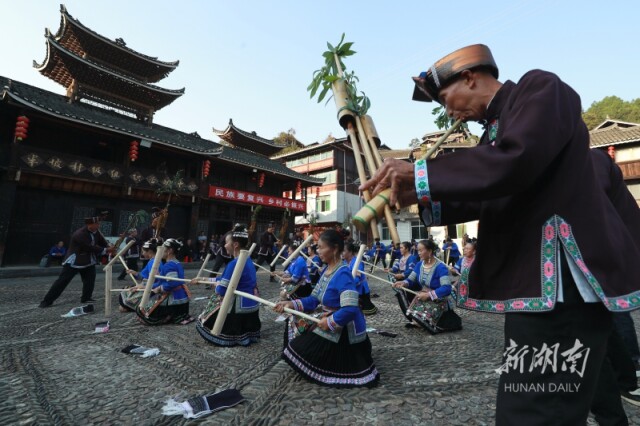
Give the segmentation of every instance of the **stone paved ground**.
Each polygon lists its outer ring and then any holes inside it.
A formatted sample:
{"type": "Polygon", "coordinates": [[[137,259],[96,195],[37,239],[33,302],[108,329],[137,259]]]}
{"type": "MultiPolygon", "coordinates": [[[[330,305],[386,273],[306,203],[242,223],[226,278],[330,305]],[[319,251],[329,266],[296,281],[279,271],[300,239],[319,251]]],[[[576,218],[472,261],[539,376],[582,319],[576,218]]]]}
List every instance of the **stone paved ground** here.
{"type": "MultiPolygon", "coordinates": [[[[498,376],[494,371],[500,364],[503,317],[462,312],[464,331],[433,336],[421,330],[407,329],[391,290],[377,281],[371,281],[372,292],[381,297],[372,299],[381,311],[368,319],[368,326],[399,333],[397,339],[370,333],[374,360],[381,374],[381,384],[375,389],[335,390],[308,383],[291,370],[280,358],[283,324],[274,322],[276,315],[265,308],[260,311],[263,324],[261,342],[248,348],[216,348],[206,343],[197,333],[193,324],[186,326],[171,325],[153,328],[140,325],[133,314],[118,313],[115,293],[113,297],[114,313],[110,316],[111,330],[104,334],[94,334],[94,324],[104,318],[103,276],[99,275],[94,295],[98,299],[97,314],[68,319],[60,316],[79,304],[81,284],[78,276],[50,309],[39,309],[37,305],[55,277],[37,277],[0,280],[0,324],[2,372],[0,376],[0,424],[84,425],[91,424],[122,425],[160,425],[192,423],[179,417],[165,417],[159,412],[164,400],[172,396],[180,400],[219,389],[237,387],[247,399],[245,403],[198,420],[197,424],[272,425],[330,424],[335,425],[476,425],[493,424],[498,376]],[[121,348],[133,343],[160,348],[160,356],[145,359],[120,353],[121,348]]],[[[261,272],[258,278],[263,297],[275,299],[276,289],[261,272]]],[[[640,425],[640,408],[624,403],[632,425],[640,425]]],[[[197,315],[207,301],[192,301],[191,312],[197,315]]],[[[211,293],[201,286],[193,289],[194,298],[211,293]]],[[[640,324],[640,316],[634,313],[635,322],[640,324]]]]}

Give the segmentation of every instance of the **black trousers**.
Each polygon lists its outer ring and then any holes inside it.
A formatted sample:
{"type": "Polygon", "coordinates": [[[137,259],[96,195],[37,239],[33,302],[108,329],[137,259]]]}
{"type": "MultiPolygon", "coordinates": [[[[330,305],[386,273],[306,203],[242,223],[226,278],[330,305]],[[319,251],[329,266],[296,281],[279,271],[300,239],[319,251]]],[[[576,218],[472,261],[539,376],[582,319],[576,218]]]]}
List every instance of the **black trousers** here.
{"type": "MultiPolygon", "coordinates": [[[[386,258],[386,254],[382,253],[377,256],[374,255],[373,263],[371,263],[375,266],[377,266],[378,262],[381,261],[382,261],[383,268],[387,268],[386,258]]],[[[374,269],[372,265],[371,271],[372,273],[374,269]]]]}
{"type": "Polygon", "coordinates": [[[622,340],[633,361],[637,363],[640,362],[640,349],[636,333],[634,322],[631,316],[630,312],[621,312],[619,313],[614,313],[613,318],[614,327],[622,340]]]}
{"type": "MultiPolygon", "coordinates": [[[[127,258],[126,260],[127,268],[131,270],[138,271],[138,259],[140,258],[127,258]]],[[[125,278],[126,274],[126,270],[124,268],[123,270],[118,277],[118,280],[121,280],[125,278]]]]}
{"type": "Polygon", "coordinates": [[[607,344],[612,328],[612,316],[602,303],[583,303],[573,280],[565,278],[563,287],[565,303],[557,303],[553,311],[542,313],[507,313],[505,320],[505,349],[502,368],[511,367],[500,375],[496,408],[496,425],[585,425],[607,352],[607,344]],[[551,354],[541,359],[540,354],[550,352],[541,349],[550,349],[551,354]],[[537,355],[541,364],[534,364],[537,355]],[[517,362],[521,357],[522,363],[517,362]]]}
{"type": "MultiPolygon", "coordinates": [[[[276,268],[275,265],[271,267],[271,264],[276,256],[272,253],[267,255],[261,254],[259,254],[256,264],[262,266],[262,264],[266,262],[269,264],[270,270],[272,272],[274,272],[276,268]]],[[[269,281],[274,283],[275,279],[274,277],[270,277],[269,281]]],[[[256,265],[256,271],[259,269],[256,265]]]]}
{"type": "Polygon", "coordinates": [[[614,327],[608,340],[606,357],[601,372],[593,401],[591,406],[591,410],[600,426],[628,425],[628,420],[621,401],[620,391],[634,391],[637,387],[637,379],[634,364],[622,338],[614,327]]]}
{"type": "Polygon", "coordinates": [[[91,299],[95,284],[96,272],[95,265],[80,269],[73,268],[68,265],[64,265],[61,274],[53,284],[44,298],[43,301],[49,304],[53,303],[62,293],[72,279],[79,273],[80,273],[83,285],[81,300],[81,302],[91,299]]]}

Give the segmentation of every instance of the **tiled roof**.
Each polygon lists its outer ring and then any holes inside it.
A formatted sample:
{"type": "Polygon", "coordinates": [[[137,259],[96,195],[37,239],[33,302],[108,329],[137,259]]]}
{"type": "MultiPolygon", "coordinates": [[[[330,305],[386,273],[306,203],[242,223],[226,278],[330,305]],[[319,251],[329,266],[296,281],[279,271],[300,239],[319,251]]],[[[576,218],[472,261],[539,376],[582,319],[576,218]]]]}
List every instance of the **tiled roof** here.
{"type": "Polygon", "coordinates": [[[624,123],[624,126],[614,122],[612,124],[605,127],[597,128],[590,132],[590,147],[598,147],[640,142],[640,124],[624,123]],[[633,124],[630,127],[629,124],[633,124]]]}
{"type": "Polygon", "coordinates": [[[1,100],[6,101],[10,100],[27,108],[64,120],[82,124],[116,133],[150,141],[159,144],[202,155],[217,156],[222,160],[229,162],[272,172],[314,184],[323,183],[322,179],[313,178],[296,172],[286,167],[281,163],[258,154],[230,147],[225,147],[215,142],[190,134],[159,125],[154,123],[151,127],[135,119],[110,111],[80,102],[68,103],[66,97],[0,76],[1,100]]]}
{"type": "MultiPolygon", "coordinates": [[[[263,154],[268,156],[273,155],[287,147],[277,143],[272,139],[268,139],[258,136],[256,132],[249,132],[241,129],[234,125],[234,124],[231,118],[228,125],[224,130],[212,129],[214,133],[223,140],[235,146],[263,154]]],[[[303,146],[301,142],[297,142],[298,146],[303,146]]]]}
{"type": "Polygon", "coordinates": [[[158,58],[145,55],[127,47],[122,43],[110,40],[86,27],[68,13],[64,5],[61,5],[61,17],[60,26],[55,36],[57,40],[61,40],[64,42],[72,38],[82,46],[82,49],[90,55],[110,63],[120,63],[125,68],[129,67],[150,78],[151,83],[157,81],[167,76],[166,75],[178,66],[179,61],[167,62],[158,60],[158,58]]]}
{"type": "Polygon", "coordinates": [[[383,159],[389,158],[400,159],[409,159],[411,154],[414,151],[411,149],[406,149],[402,150],[380,150],[379,152],[383,159]]]}
{"type": "Polygon", "coordinates": [[[224,146],[219,158],[223,160],[240,164],[258,169],[260,171],[267,171],[287,176],[316,185],[324,182],[324,178],[316,178],[296,172],[288,168],[282,163],[252,152],[239,148],[224,146]]]}
{"type": "Polygon", "coordinates": [[[104,91],[111,92],[123,99],[131,99],[143,104],[152,106],[157,111],[184,94],[184,89],[174,90],[166,89],[142,82],[132,77],[113,70],[103,65],[81,57],[57,43],[52,37],[47,37],[47,54],[43,64],[39,65],[34,62],[34,67],[44,75],[60,84],[67,89],[74,79],[81,85],[86,83],[93,87],[99,87],[104,91]]]}
{"type": "Polygon", "coordinates": [[[294,157],[300,154],[307,154],[314,151],[323,151],[332,147],[336,145],[344,145],[345,148],[351,149],[350,145],[347,144],[348,139],[346,137],[342,138],[336,139],[330,142],[322,143],[314,143],[300,149],[293,151],[288,152],[284,154],[277,154],[270,157],[270,158],[279,160],[286,159],[290,157],[294,157]]]}

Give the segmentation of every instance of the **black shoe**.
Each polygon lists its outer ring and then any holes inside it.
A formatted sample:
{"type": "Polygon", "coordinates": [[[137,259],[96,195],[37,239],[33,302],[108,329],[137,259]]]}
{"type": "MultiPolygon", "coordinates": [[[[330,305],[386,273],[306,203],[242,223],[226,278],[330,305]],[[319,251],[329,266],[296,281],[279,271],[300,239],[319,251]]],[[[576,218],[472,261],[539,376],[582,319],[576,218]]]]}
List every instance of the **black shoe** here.
{"type": "Polygon", "coordinates": [[[81,299],[81,303],[95,303],[96,301],[96,300],[92,298],[87,298],[89,299],[81,299]]]}
{"type": "Polygon", "coordinates": [[[53,305],[52,304],[52,303],[44,301],[43,301],[39,304],[39,308],[47,308],[53,305]]]}
{"type": "Polygon", "coordinates": [[[276,282],[276,281],[272,276],[269,280],[269,282],[276,282]]]}

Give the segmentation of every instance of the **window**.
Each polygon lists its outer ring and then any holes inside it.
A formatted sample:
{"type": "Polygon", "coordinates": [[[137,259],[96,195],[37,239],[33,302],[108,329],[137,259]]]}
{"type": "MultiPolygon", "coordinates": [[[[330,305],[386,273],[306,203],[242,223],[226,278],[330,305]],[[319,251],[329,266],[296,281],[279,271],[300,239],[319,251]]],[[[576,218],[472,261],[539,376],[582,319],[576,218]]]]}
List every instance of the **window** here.
{"type": "Polygon", "coordinates": [[[382,224],[382,231],[381,240],[391,240],[390,232],[388,227],[386,223],[384,224],[382,224]]]}
{"type": "Polygon", "coordinates": [[[317,209],[315,209],[319,212],[325,212],[330,211],[330,197],[328,196],[321,196],[317,198],[317,209]]]}
{"type": "Polygon", "coordinates": [[[415,221],[411,221],[411,233],[412,239],[418,240],[425,239],[428,237],[428,233],[427,228],[423,225],[421,221],[417,220],[413,220],[415,221]]]}
{"type": "Polygon", "coordinates": [[[337,172],[336,170],[332,170],[332,171],[321,173],[317,173],[310,176],[318,178],[323,178],[325,179],[322,185],[334,184],[336,181],[337,172]]]}

